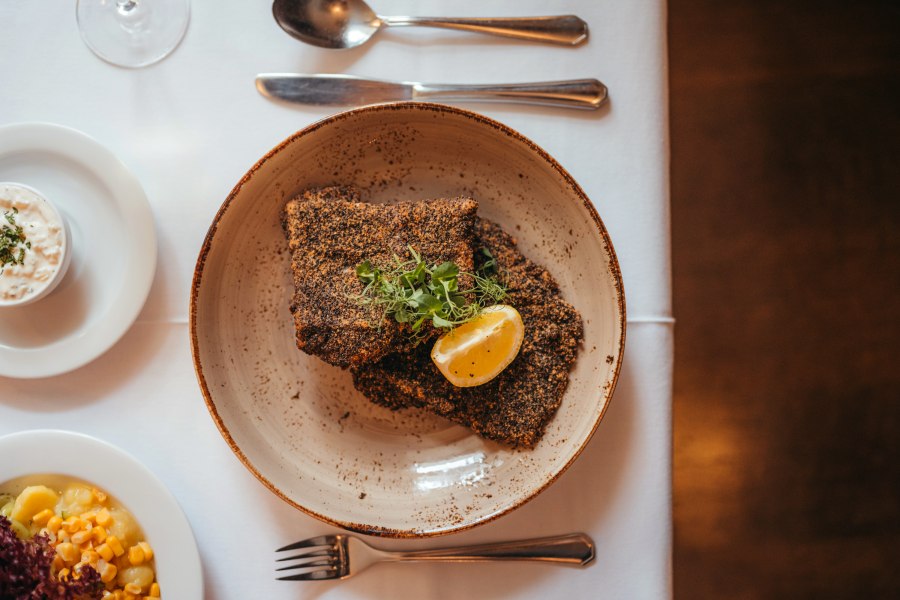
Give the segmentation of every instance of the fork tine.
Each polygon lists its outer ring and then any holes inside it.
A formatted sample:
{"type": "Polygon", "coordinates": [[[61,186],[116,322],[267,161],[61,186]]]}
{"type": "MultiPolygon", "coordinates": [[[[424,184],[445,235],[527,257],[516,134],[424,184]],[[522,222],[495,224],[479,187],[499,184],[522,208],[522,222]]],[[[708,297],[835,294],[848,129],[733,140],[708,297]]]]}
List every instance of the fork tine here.
{"type": "Polygon", "coordinates": [[[294,560],[303,558],[319,556],[332,556],[334,551],[332,548],[324,547],[320,547],[303,553],[276,559],[276,562],[281,562],[294,560]]]}
{"type": "Polygon", "coordinates": [[[337,568],[333,567],[332,568],[313,571],[307,573],[299,574],[277,578],[277,580],[284,581],[299,581],[320,580],[339,579],[339,572],[337,568]]]}
{"type": "Polygon", "coordinates": [[[287,551],[302,548],[317,546],[329,546],[333,545],[337,542],[337,538],[332,535],[325,535],[311,538],[290,544],[276,550],[278,552],[287,551]]]}
{"type": "Polygon", "coordinates": [[[300,564],[289,565],[276,569],[276,572],[290,570],[316,567],[337,568],[337,557],[330,557],[317,557],[312,560],[308,560],[300,564]]]}

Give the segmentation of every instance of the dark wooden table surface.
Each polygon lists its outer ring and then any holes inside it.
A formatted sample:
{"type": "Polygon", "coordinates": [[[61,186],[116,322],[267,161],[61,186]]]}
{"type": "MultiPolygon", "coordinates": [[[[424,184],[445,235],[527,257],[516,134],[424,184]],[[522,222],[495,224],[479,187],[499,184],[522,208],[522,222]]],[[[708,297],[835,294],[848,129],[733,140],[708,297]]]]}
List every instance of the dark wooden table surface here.
{"type": "Polygon", "coordinates": [[[674,300],[677,319],[674,430],[675,591],[677,599],[836,598],[900,598],[900,106],[900,1],[871,1],[671,0],[669,6],[674,300]]]}

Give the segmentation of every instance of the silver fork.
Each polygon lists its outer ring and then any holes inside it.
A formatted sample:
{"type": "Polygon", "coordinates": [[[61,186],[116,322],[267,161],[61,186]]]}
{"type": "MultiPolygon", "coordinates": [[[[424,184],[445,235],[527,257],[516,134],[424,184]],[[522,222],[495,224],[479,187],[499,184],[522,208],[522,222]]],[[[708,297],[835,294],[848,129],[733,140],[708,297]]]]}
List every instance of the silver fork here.
{"type": "Polygon", "coordinates": [[[315,537],[279,548],[276,552],[302,551],[298,554],[277,559],[277,562],[291,563],[275,571],[305,570],[300,573],[278,577],[279,580],[295,581],[341,579],[355,575],[377,562],[425,561],[471,562],[475,561],[512,560],[541,561],[574,566],[585,566],[595,558],[594,543],[590,537],[582,533],[567,535],[429,550],[392,552],[376,549],[354,536],[340,534],[315,537]]]}

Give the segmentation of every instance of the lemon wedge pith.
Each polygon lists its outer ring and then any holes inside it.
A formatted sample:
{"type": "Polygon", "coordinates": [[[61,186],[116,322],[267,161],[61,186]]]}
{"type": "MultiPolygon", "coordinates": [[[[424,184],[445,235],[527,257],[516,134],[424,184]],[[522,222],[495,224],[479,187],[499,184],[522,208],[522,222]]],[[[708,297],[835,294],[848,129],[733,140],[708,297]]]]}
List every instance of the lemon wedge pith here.
{"type": "Polygon", "coordinates": [[[431,358],[442,374],[456,387],[471,387],[481,385],[495,378],[515,359],[521,347],[524,336],[524,326],[520,315],[514,307],[507,305],[496,305],[488,308],[472,320],[441,336],[435,343],[431,352],[431,358]]]}

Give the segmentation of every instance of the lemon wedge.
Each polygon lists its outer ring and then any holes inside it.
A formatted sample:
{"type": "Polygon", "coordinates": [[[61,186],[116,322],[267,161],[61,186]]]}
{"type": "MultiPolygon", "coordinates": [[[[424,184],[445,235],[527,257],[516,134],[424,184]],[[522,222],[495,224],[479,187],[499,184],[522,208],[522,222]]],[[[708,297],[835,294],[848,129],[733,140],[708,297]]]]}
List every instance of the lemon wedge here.
{"type": "Polygon", "coordinates": [[[431,352],[431,358],[439,370],[455,387],[473,387],[489,382],[502,372],[515,358],[519,352],[524,338],[524,326],[520,315],[514,307],[507,305],[496,305],[487,308],[472,320],[459,326],[437,339],[431,352]]]}

